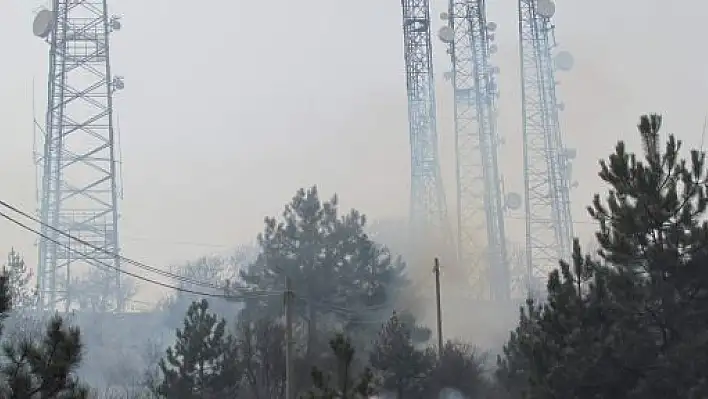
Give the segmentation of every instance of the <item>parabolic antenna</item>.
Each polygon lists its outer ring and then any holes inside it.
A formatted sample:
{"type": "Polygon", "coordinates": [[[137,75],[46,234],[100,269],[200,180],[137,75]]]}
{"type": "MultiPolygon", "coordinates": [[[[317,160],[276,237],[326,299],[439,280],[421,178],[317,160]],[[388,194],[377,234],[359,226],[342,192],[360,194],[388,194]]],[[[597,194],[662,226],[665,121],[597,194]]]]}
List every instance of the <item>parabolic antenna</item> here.
{"type": "Polygon", "coordinates": [[[570,52],[566,51],[559,51],[555,57],[554,62],[556,68],[561,71],[567,71],[571,70],[574,65],[574,58],[570,52]]]}
{"type": "Polygon", "coordinates": [[[35,17],[33,24],[33,31],[34,35],[39,37],[44,38],[48,37],[51,32],[53,26],[54,18],[54,14],[51,10],[44,9],[39,11],[35,17]]]}
{"type": "Polygon", "coordinates": [[[551,0],[539,0],[537,4],[537,11],[540,16],[547,18],[552,18],[555,13],[555,3],[551,0]]]}
{"type": "Polygon", "coordinates": [[[448,21],[449,19],[449,14],[446,12],[441,12],[440,15],[440,19],[444,21],[448,21]]]}
{"type": "Polygon", "coordinates": [[[506,199],[505,203],[506,207],[507,208],[511,210],[517,210],[521,207],[522,203],[522,198],[520,194],[516,193],[509,193],[506,195],[506,199]]]}
{"type": "Polygon", "coordinates": [[[439,39],[445,43],[452,43],[454,40],[454,30],[448,26],[442,26],[438,32],[438,35],[439,39]]]}
{"type": "Polygon", "coordinates": [[[487,24],[487,29],[489,32],[493,32],[496,31],[497,27],[497,24],[494,22],[490,22],[488,23],[487,24]]]}
{"type": "Polygon", "coordinates": [[[123,77],[119,76],[115,76],[112,82],[114,90],[123,90],[125,87],[125,85],[123,77]]]}

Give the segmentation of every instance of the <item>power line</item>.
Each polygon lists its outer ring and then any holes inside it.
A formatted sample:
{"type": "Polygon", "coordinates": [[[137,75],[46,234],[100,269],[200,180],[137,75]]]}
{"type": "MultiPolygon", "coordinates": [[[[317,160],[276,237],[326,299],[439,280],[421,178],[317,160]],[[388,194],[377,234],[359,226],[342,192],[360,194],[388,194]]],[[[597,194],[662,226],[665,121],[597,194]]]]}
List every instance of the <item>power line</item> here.
{"type": "Polygon", "coordinates": [[[120,260],[138,267],[165,277],[171,278],[205,288],[220,289],[224,288],[215,284],[201,281],[169,272],[126,257],[112,252],[81,239],[55,227],[47,224],[35,217],[4,201],[0,200],[0,205],[13,211],[32,221],[50,229],[68,238],[99,252],[103,253],[112,257],[118,257],[120,260]]]}
{"type": "MultiPolygon", "coordinates": [[[[0,211],[0,217],[1,217],[16,225],[37,235],[61,247],[79,255],[79,256],[86,257],[106,268],[114,270],[132,277],[164,288],[173,289],[177,291],[202,296],[230,299],[231,300],[252,298],[275,295],[281,295],[282,292],[271,291],[242,293],[241,295],[236,295],[218,294],[196,291],[165,283],[124,270],[94,258],[89,257],[81,252],[46,235],[0,211]]],[[[5,206],[4,202],[0,204],[5,206]]]]}
{"type": "MultiPolygon", "coordinates": [[[[119,268],[120,272],[140,280],[166,288],[192,294],[229,299],[265,297],[275,295],[280,295],[285,291],[243,291],[241,296],[207,293],[172,285],[148,278],[119,268]]],[[[352,309],[330,303],[305,298],[301,296],[298,299],[343,316],[351,316],[366,312],[385,310],[391,307],[390,303],[368,306],[352,309]]],[[[163,276],[207,288],[216,289],[225,289],[215,284],[203,282],[165,271],[121,255],[117,255],[121,260],[145,270],[153,272],[163,276]]],[[[54,239],[49,237],[4,213],[0,211],[0,216],[14,224],[70,251],[95,262],[106,268],[114,270],[119,269],[114,266],[101,261],[54,239]]],[[[78,242],[92,249],[112,256],[116,255],[102,248],[85,241],[66,232],[43,223],[38,219],[16,207],[0,199],[0,205],[58,233],[70,239],[78,242]]]]}

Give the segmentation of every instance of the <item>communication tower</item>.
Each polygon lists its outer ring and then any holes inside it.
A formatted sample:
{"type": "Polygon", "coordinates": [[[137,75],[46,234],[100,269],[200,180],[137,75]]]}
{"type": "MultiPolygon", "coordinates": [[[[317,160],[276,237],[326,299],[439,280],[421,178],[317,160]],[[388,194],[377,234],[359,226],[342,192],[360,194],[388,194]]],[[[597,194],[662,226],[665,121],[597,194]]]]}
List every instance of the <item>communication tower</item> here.
{"type": "MultiPolygon", "coordinates": [[[[485,0],[450,0],[448,12],[440,16],[449,23],[440,29],[439,38],[448,45],[452,63],[452,71],[445,76],[452,81],[454,93],[454,112],[457,194],[457,238],[458,260],[461,267],[469,270],[474,293],[482,299],[504,300],[510,297],[510,275],[508,263],[504,222],[504,209],[505,205],[498,162],[498,145],[496,99],[498,95],[496,79],[500,69],[490,63],[490,56],[498,50],[493,42],[496,23],[487,21],[485,0]]],[[[520,207],[520,197],[511,195],[509,205],[520,207]]]]}
{"type": "Polygon", "coordinates": [[[529,294],[537,293],[542,287],[541,283],[550,269],[557,266],[559,259],[568,259],[572,250],[573,228],[570,207],[571,161],[575,156],[575,150],[564,148],[559,121],[559,111],[563,106],[557,101],[555,72],[571,70],[574,58],[566,51],[555,53],[556,45],[552,18],[555,13],[555,4],[550,0],[518,0],[522,94],[526,239],[527,274],[529,294]]]}
{"type": "Polygon", "coordinates": [[[407,85],[409,128],[411,151],[411,183],[410,216],[414,246],[432,241],[442,245],[449,244],[447,220],[447,210],[440,170],[436,121],[436,108],[432,54],[429,0],[402,0],[402,7],[404,42],[404,51],[407,85]]]}
{"type": "Polygon", "coordinates": [[[79,292],[72,292],[71,283],[77,274],[91,268],[102,269],[105,275],[101,282],[103,295],[112,297],[114,309],[120,310],[123,305],[120,283],[120,264],[119,260],[117,166],[113,120],[113,93],[123,88],[123,78],[112,75],[110,64],[109,35],[121,27],[118,17],[108,15],[106,0],[53,0],[51,9],[43,9],[36,14],[33,26],[34,34],[49,43],[48,95],[42,155],[36,158],[41,177],[40,200],[40,214],[43,238],[39,239],[38,290],[39,306],[48,309],[69,309],[79,292]],[[104,250],[98,251],[58,233],[55,229],[65,232],[104,250]],[[100,263],[111,265],[115,269],[110,269],[100,263]]]}

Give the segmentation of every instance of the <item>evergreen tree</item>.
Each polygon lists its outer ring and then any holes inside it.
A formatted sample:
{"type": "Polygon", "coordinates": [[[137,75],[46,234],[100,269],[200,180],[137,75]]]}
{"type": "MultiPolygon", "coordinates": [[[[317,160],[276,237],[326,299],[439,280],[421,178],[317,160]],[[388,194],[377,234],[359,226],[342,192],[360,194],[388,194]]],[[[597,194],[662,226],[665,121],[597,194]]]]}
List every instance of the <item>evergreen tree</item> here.
{"type": "Polygon", "coordinates": [[[443,389],[453,389],[469,398],[483,398],[490,389],[490,383],[485,377],[484,358],[470,345],[460,342],[447,341],[444,346],[440,358],[434,358],[434,364],[425,381],[425,397],[437,397],[443,389]]]}
{"type": "Polygon", "coordinates": [[[75,328],[66,328],[62,319],[57,316],[52,319],[47,328],[44,339],[39,343],[25,341],[17,345],[4,345],[3,350],[8,362],[3,371],[8,382],[9,398],[24,399],[36,398],[47,399],[53,398],[70,399],[88,398],[88,390],[80,384],[74,374],[80,363],[82,355],[82,347],[79,330],[75,328]]]}
{"type": "Polygon", "coordinates": [[[497,356],[497,367],[495,374],[499,396],[511,399],[521,399],[528,388],[533,354],[529,347],[540,333],[537,322],[540,318],[541,307],[537,306],[532,300],[528,300],[525,307],[521,308],[519,322],[515,330],[511,332],[510,337],[503,349],[503,355],[497,356]]]}
{"type": "Polygon", "coordinates": [[[164,378],[159,390],[161,394],[170,399],[202,399],[232,397],[238,393],[242,376],[237,347],[233,339],[226,331],[226,323],[224,319],[218,320],[216,315],[209,313],[209,306],[206,299],[191,305],[187,312],[182,329],[176,331],[176,343],[166,351],[166,356],[160,362],[160,368],[164,378]]]}
{"type": "Polygon", "coordinates": [[[707,207],[705,157],[700,151],[692,151],[689,160],[680,159],[681,142],[671,135],[662,151],[659,135],[661,117],[653,115],[641,117],[639,128],[644,152],[642,160],[626,151],[622,141],[607,162],[601,162],[600,177],[612,187],[604,204],[597,194],[589,213],[599,222],[598,240],[600,260],[583,257],[576,240],[572,266],[565,264],[551,274],[548,284],[548,303],[530,306],[507,345],[504,358],[500,359],[499,381],[506,382],[509,394],[524,390],[528,398],[555,398],[559,397],[588,398],[702,398],[708,395],[704,370],[708,365],[707,319],[708,309],[708,227],[702,219],[707,207]]]}
{"type": "Polygon", "coordinates": [[[253,399],[274,399],[283,398],[285,394],[286,368],[285,357],[285,349],[286,343],[284,326],[268,318],[255,320],[241,319],[237,325],[238,330],[237,341],[242,353],[246,389],[253,399]]]}
{"type": "Polygon", "coordinates": [[[615,289],[629,305],[643,338],[652,361],[630,366],[635,373],[641,375],[631,393],[637,397],[706,397],[705,377],[698,370],[708,366],[705,354],[708,349],[706,331],[708,327],[708,262],[708,224],[704,221],[708,200],[705,152],[692,150],[688,159],[680,158],[682,142],[670,134],[662,150],[660,134],[662,119],[658,114],[641,117],[639,127],[644,153],[643,161],[625,151],[621,142],[607,164],[602,162],[600,177],[612,186],[604,205],[596,195],[590,213],[601,224],[597,236],[602,258],[616,270],[615,289]]]}
{"type": "MultiPolygon", "coordinates": [[[[67,327],[59,316],[55,316],[48,325],[43,340],[39,342],[33,342],[28,339],[3,344],[3,365],[0,371],[5,383],[0,390],[0,397],[11,399],[82,399],[87,397],[89,391],[79,383],[75,373],[81,361],[83,348],[79,328],[67,327]]],[[[11,309],[11,295],[10,278],[6,272],[0,275],[0,319],[4,320],[11,309]]],[[[0,334],[2,329],[0,323],[0,334]]]]}
{"type": "Polygon", "coordinates": [[[316,368],[312,370],[313,389],[301,398],[306,399],[367,399],[374,394],[374,378],[370,369],[366,368],[356,380],[352,376],[353,368],[353,363],[355,351],[351,344],[351,341],[342,334],[338,334],[330,342],[330,347],[336,359],[337,365],[335,374],[327,374],[316,368]]]}
{"type": "MultiPolygon", "coordinates": [[[[393,260],[388,250],[372,242],[364,232],[366,218],[354,209],[343,217],[339,216],[337,196],[326,202],[321,202],[316,186],[308,190],[300,189],[285,208],[281,221],[266,217],[264,231],[258,237],[260,253],[256,261],[242,273],[242,278],[248,286],[263,290],[283,290],[284,276],[288,275],[299,298],[294,307],[294,315],[306,324],[305,331],[307,338],[306,357],[311,358],[316,346],[322,343],[317,333],[329,321],[332,326],[348,321],[375,306],[381,308],[390,305],[395,298],[397,288],[404,284],[402,273],[404,265],[400,259],[393,260]]],[[[280,298],[270,297],[248,305],[267,310],[273,316],[281,312],[280,298]]]]}
{"type": "Polygon", "coordinates": [[[371,368],[381,377],[381,386],[384,390],[396,393],[399,399],[410,398],[416,398],[423,394],[424,387],[424,381],[431,371],[435,361],[433,351],[418,350],[414,344],[412,333],[414,326],[409,326],[401,322],[395,312],[381,330],[370,357],[371,368]]]}
{"type": "Polygon", "coordinates": [[[27,267],[23,258],[19,253],[12,249],[8,256],[7,262],[4,268],[7,275],[12,301],[12,305],[13,309],[22,309],[31,306],[36,302],[34,293],[30,284],[34,273],[27,267]]]}

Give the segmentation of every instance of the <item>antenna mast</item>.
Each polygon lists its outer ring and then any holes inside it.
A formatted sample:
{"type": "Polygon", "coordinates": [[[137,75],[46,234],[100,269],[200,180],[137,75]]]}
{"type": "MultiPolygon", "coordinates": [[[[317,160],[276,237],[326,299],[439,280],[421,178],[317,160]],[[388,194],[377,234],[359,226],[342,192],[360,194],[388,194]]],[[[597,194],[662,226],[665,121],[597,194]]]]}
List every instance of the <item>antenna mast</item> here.
{"type": "Polygon", "coordinates": [[[63,309],[68,311],[79,292],[71,292],[72,275],[94,268],[103,269],[100,291],[105,309],[122,310],[124,300],[120,286],[120,275],[116,173],[117,167],[113,123],[113,93],[123,88],[122,77],[112,77],[110,65],[109,35],[120,28],[118,17],[108,17],[106,0],[54,0],[52,10],[43,9],[37,13],[33,26],[34,34],[46,40],[50,46],[47,108],[43,152],[37,163],[41,173],[40,210],[43,237],[39,241],[38,287],[39,306],[48,309],[63,309]],[[52,227],[104,249],[107,253],[91,250],[57,232],[52,227]],[[108,264],[116,269],[109,270],[98,262],[108,264]]]}
{"type": "Polygon", "coordinates": [[[494,22],[487,22],[485,0],[450,0],[448,12],[441,14],[441,18],[448,21],[448,25],[441,28],[439,38],[448,44],[452,62],[452,72],[448,75],[451,79],[454,91],[454,104],[457,190],[457,243],[459,264],[469,271],[475,294],[482,299],[504,300],[509,298],[510,282],[504,224],[504,202],[498,160],[498,145],[496,99],[498,95],[496,80],[499,68],[490,65],[490,56],[498,50],[493,43],[496,26],[494,22]]]}
{"type": "Polygon", "coordinates": [[[410,214],[412,242],[415,249],[424,244],[445,245],[450,244],[449,230],[447,223],[447,210],[440,170],[436,121],[436,108],[433,70],[430,19],[430,8],[428,0],[402,0],[402,7],[404,42],[404,53],[406,69],[409,125],[411,149],[411,185],[410,214]]]}
{"type": "Polygon", "coordinates": [[[573,227],[570,206],[571,161],[575,156],[575,151],[563,146],[558,114],[562,104],[557,103],[555,73],[556,69],[563,71],[571,70],[573,63],[572,55],[564,51],[557,53],[554,60],[552,54],[556,47],[554,29],[551,19],[555,13],[555,4],[550,0],[518,0],[522,93],[526,239],[527,285],[530,295],[537,295],[542,287],[541,281],[546,278],[549,270],[557,265],[559,259],[568,259],[572,250],[573,227]]]}

